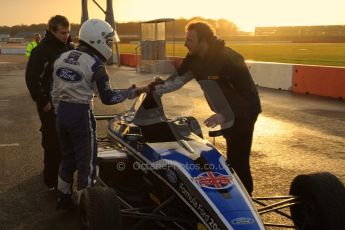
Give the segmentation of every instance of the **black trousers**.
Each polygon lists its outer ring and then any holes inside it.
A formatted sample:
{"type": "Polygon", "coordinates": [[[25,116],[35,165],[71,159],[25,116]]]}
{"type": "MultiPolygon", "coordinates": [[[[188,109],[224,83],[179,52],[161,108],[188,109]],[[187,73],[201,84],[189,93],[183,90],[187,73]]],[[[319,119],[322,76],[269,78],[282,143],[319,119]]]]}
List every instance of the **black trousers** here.
{"type": "Polygon", "coordinates": [[[59,166],[61,158],[59,143],[57,135],[56,126],[56,120],[53,108],[49,112],[45,112],[37,106],[37,110],[41,121],[41,126],[40,130],[42,135],[42,142],[41,142],[44,152],[44,160],[43,175],[44,183],[49,187],[55,187],[57,186],[59,166]]]}
{"type": "Polygon", "coordinates": [[[226,140],[227,148],[227,162],[235,171],[241,180],[250,195],[252,194],[253,190],[253,182],[250,169],[250,156],[253,136],[254,126],[257,119],[257,115],[250,117],[236,117],[234,125],[230,128],[223,131],[223,135],[226,140]]]}

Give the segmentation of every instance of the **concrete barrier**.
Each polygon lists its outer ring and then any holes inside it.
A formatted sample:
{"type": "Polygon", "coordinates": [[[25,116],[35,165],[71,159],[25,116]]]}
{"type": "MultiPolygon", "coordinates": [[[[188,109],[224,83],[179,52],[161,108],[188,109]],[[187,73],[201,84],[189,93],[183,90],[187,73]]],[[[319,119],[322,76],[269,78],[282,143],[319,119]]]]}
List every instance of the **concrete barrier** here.
{"type": "Polygon", "coordinates": [[[317,66],[295,65],[294,68],[293,80],[293,84],[292,91],[296,93],[303,93],[316,95],[336,98],[345,99],[345,67],[335,67],[317,66]]]}
{"type": "Polygon", "coordinates": [[[246,63],[248,67],[254,81],[256,85],[263,87],[271,88],[276,89],[290,90],[292,85],[293,65],[291,64],[270,63],[268,62],[259,62],[247,61],[246,63]]]}
{"type": "Polygon", "coordinates": [[[17,54],[24,55],[25,53],[25,49],[23,48],[1,48],[1,54],[17,54]]]}
{"type": "Polygon", "coordinates": [[[175,64],[174,60],[157,60],[155,64],[155,68],[154,72],[158,74],[169,74],[174,73],[176,68],[175,69],[175,64]]]}
{"type": "Polygon", "coordinates": [[[129,66],[132,67],[136,67],[138,63],[138,60],[140,60],[140,56],[135,55],[131,54],[120,54],[120,64],[123,65],[129,66]]]}
{"type": "MultiPolygon", "coordinates": [[[[291,64],[277,63],[263,62],[245,61],[256,85],[269,88],[287,90],[297,93],[303,93],[329,97],[345,99],[345,67],[338,67],[316,66],[291,64]]],[[[132,54],[121,54],[121,64],[134,67],[138,65],[140,57],[132,54]]],[[[179,67],[183,59],[179,57],[168,57],[175,65],[177,69],[179,67]]]]}

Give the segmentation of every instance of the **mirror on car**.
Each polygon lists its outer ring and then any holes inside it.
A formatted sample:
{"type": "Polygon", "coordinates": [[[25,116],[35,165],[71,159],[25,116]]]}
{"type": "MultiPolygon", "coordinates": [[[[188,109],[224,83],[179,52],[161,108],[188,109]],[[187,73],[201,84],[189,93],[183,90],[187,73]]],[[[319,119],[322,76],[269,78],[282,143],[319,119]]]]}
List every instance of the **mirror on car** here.
{"type": "Polygon", "coordinates": [[[125,133],[124,138],[127,142],[134,142],[141,141],[143,138],[143,136],[139,134],[126,134],[125,133]]]}

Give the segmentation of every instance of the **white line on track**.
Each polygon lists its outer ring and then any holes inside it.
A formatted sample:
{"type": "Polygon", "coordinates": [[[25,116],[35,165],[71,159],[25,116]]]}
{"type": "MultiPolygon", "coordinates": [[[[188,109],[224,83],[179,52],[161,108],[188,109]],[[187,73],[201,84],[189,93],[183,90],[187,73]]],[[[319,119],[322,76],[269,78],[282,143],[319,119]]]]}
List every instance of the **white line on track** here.
{"type": "Polygon", "coordinates": [[[15,147],[19,146],[19,143],[13,143],[9,144],[0,144],[0,147],[15,147]]]}

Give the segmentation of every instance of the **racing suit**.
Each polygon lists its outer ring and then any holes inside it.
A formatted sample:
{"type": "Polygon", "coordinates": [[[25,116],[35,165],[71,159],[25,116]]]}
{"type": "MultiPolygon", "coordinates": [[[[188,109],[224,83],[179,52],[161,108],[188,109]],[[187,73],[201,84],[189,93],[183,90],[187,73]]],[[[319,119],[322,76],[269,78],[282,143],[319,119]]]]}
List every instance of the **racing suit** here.
{"type": "Polygon", "coordinates": [[[225,120],[226,125],[221,124],[222,132],[227,144],[227,161],[236,172],[250,195],[253,190],[253,185],[249,162],[254,126],[258,115],[261,111],[260,101],[257,90],[247,67],[242,56],[230,48],[224,46],[224,41],[220,40],[215,40],[210,45],[206,55],[202,58],[195,55],[187,55],[184,59],[180,67],[177,72],[169,77],[164,84],[155,86],[155,90],[159,94],[170,92],[178,89],[194,78],[199,83],[204,93],[210,107],[214,112],[222,114],[225,120]]]}
{"type": "Polygon", "coordinates": [[[57,186],[58,174],[61,155],[56,132],[55,116],[53,109],[47,112],[43,111],[43,109],[51,100],[52,78],[53,64],[54,62],[60,54],[74,48],[70,43],[65,44],[60,41],[50,32],[46,31],[45,37],[41,41],[38,46],[33,49],[29,58],[26,70],[26,75],[25,75],[27,87],[31,95],[37,106],[37,110],[41,123],[42,142],[41,143],[44,150],[44,162],[43,175],[44,183],[50,188],[57,186]]]}
{"type": "Polygon", "coordinates": [[[52,95],[53,102],[57,115],[57,128],[62,154],[62,160],[60,165],[58,183],[58,188],[60,196],[65,199],[71,195],[72,191],[73,174],[76,169],[78,170],[77,189],[80,192],[83,188],[91,186],[95,175],[97,153],[96,130],[96,123],[92,111],[92,104],[94,93],[98,91],[102,103],[109,105],[119,103],[128,98],[132,98],[136,96],[135,86],[125,90],[112,90],[109,82],[109,78],[104,65],[99,57],[88,47],[81,45],[75,50],[64,53],[55,62],[53,75],[54,81],[52,95]]]}

